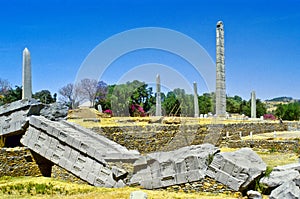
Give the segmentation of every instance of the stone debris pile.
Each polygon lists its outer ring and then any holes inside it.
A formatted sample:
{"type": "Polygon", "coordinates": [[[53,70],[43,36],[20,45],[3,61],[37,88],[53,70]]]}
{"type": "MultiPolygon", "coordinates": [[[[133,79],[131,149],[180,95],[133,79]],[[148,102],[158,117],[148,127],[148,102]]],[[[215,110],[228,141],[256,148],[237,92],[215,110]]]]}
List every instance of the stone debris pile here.
{"type": "Polygon", "coordinates": [[[260,181],[260,183],[264,185],[269,189],[271,190],[270,199],[282,199],[280,198],[291,199],[300,198],[300,163],[294,163],[292,164],[291,164],[280,166],[275,167],[269,176],[263,177],[260,181]]]}

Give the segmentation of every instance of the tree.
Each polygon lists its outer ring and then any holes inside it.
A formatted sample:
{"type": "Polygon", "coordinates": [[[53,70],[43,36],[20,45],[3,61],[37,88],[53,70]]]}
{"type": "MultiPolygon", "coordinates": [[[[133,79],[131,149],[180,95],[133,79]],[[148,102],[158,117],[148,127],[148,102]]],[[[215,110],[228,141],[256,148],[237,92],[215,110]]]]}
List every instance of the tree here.
{"type": "Polygon", "coordinates": [[[207,93],[205,93],[201,96],[198,96],[199,112],[202,114],[206,114],[210,112],[213,112],[213,106],[211,94],[207,93]]]}
{"type": "Polygon", "coordinates": [[[149,89],[148,85],[143,82],[137,81],[139,80],[135,80],[132,82],[128,82],[125,84],[116,85],[112,88],[110,89],[113,89],[112,93],[109,89],[108,91],[108,97],[106,97],[110,100],[112,109],[114,113],[112,114],[119,116],[124,116],[133,115],[134,110],[130,112],[129,110],[132,109],[132,104],[136,107],[140,107],[146,112],[148,112],[155,103],[155,100],[152,95],[152,90],[151,86],[149,89]]]}
{"type": "Polygon", "coordinates": [[[75,97],[73,93],[74,84],[70,83],[65,86],[64,86],[60,89],[59,90],[59,94],[63,97],[61,98],[60,99],[60,100],[66,103],[71,107],[75,104],[75,97]]]}
{"type": "MultiPolygon", "coordinates": [[[[241,107],[241,111],[240,114],[244,114],[249,117],[251,116],[251,100],[247,101],[243,100],[240,107],[241,107]]],[[[266,109],[267,111],[265,104],[261,102],[261,100],[260,99],[256,99],[256,116],[259,117],[264,115],[265,113],[266,115],[266,109]]]]}
{"type": "Polygon", "coordinates": [[[3,96],[4,97],[1,97],[0,101],[0,105],[1,105],[13,102],[19,100],[23,99],[22,98],[22,87],[18,86],[15,86],[15,89],[11,89],[5,92],[3,96]]]}
{"type": "Polygon", "coordinates": [[[300,118],[300,103],[298,102],[293,102],[295,103],[284,104],[280,104],[278,105],[276,111],[275,109],[275,114],[276,116],[285,120],[299,120],[300,118]]]}
{"type": "Polygon", "coordinates": [[[234,97],[227,97],[226,102],[226,111],[229,113],[240,113],[240,107],[241,101],[237,101],[234,97]]]}
{"type": "Polygon", "coordinates": [[[83,99],[88,99],[90,102],[92,107],[93,106],[94,106],[96,94],[97,92],[97,88],[98,82],[96,80],[92,79],[84,78],[86,79],[82,79],[78,85],[80,95],[82,98],[83,99]]]}
{"type": "Polygon", "coordinates": [[[43,90],[38,92],[37,91],[34,95],[33,93],[33,98],[38,99],[43,103],[48,104],[52,103],[56,101],[56,92],[52,98],[51,93],[49,90],[43,90]]]}
{"type": "Polygon", "coordinates": [[[264,116],[262,115],[266,114],[267,109],[265,104],[263,103],[262,102],[260,99],[256,99],[256,116],[259,117],[264,116]]]}
{"type": "Polygon", "coordinates": [[[181,108],[179,100],[178,101],[177,97],[173,91],[169,91],[171,92],[168,92],[162,104],[162,106],[164,109],[167,115],[171,115],[180,116],[181,112],[181,108]]]}
{"type": "Polygon", "coordinates": [[[0,78],[0,95],[2,95],[2,96],[6,94],[10,89],[11,91],[11,84],[7,81],[9,80],[4,80],[0,78]]]}

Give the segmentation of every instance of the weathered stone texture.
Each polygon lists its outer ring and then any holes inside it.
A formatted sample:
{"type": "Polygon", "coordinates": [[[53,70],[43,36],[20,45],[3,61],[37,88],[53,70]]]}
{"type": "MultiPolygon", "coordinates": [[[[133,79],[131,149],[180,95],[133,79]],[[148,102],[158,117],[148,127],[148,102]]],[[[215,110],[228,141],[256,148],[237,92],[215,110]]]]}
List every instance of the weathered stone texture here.
{"type": "Polygon", "coordinates": [[[216,32],[216,92],[216,115],[221,117],[225,117],[226,111],[226,94],[225,73],[225,61],[224,34],[224,30],[223,23],[224,22],[220,21],[217,23],[216,32]]]}
{"type": "Polygon", "coordinates": [[[151,153],[144,156],[137,160],[134,165],[134,172],[133,176],[130,181],[130,184],[135,185],[140,185],[147,189],[154,189],[179,184],[201,180],[205,177],[205,173],[207,166],[209,163],[209,158],[214,154],[218,152],[218,148],[214,147],[213,145],[207,144],[201,145],[194,145],[186,147],[181,148],[177,150],[168,152],[163,152],[151,153]]]}
{"type": "Polygon", "coordinates": [[[25,100],[21,100],[13,102],[12,103],[1,106],[0,107],[0,134],[2,142],[1,145],[4,146],[10,145],[7,142],[7,137],[9,137],[24,134],[29,124],[28,122],[29,120],[29,116],[34,115],[38,115],[40,111],[43,107],[43,105],[37,101],[33,99],[30,100],[26,99],[25,100]]]}
{"type": "Polygon", "coordinates": [[[32,97],[32,82],[31,65],[31,59],[29,50],[26,47],[23,51],[23,63],[22,70],[22,99],[31,99],[32,97]]]}
{"type": "Polygon", "coordinates": [[[294,152],[299,150],[299,143],[298,141],[288,140],[287,141],[281,140],[226,140],[228,141],[222,143],[222,147],[223,146],[230,148],[244,148],[242,147],[265,149],[271,150],[271,149],[277,152],[294,152]]]}
{"type": "Polygon", "coordinates": [[[286,181],[281,185],[272,191],[272,192],[269,198],[272,199],[298,199],[300,196],[300,190],[298,186],[296,186],[295,182],[291,181],[286,181]]]}
{"type": "Polygon", "coordinates": [[[266,169],[266,164],[262,160],[255,152],[248,148],[244,148],[234,152],[219,153],[215,155],[213,160],[211,164],[210,164],[206,173],[209,177],[213,178],[220,182],[237,191],[246,189],[251,182],[262,174],[266,169]]]}
{"type": "MultiPolygon", "coordinates": [[[[265,122],[263,123],[255,123],[233,124],[220,125],[212,124],[207,125],[183,124],[172,125],[164,124],[151,124],[143,126],[129,126],[107,127],[94,127],[92,130],[122,145],[129,149],[137,150],[142,153],[149,153],[159,151],[168,151],[178,149],[185,146],[203,144],[204,140],[217,146],[221,145],[222,137],[226,139],[226,132],[229,132],[232,139],[239,139],[239,132],[242,132],[242,136],[249,135],[249,132],[253,132],[253,134],[286,130],[287,126],[286,124],[272,123],[265,122]]],[[[250,147],[250,144],[246,146],[250,147]]]]}
{"type": "Polygon", "coordinates": [[[122,170],[117,168],[111,169],[106,163],[105,159],[109,159],[109,160],[118,158],[120,160],[134,160],[140,155],[134,151],[132,152],[121,146],[95,133],[80,127],[75,126],[69,123],[55,122],[49,120],[41,116],[32,116],[30,119],[30,125],[28,130],[21,140],[21,143],[45,158],[65,169],[82,179],[95,186],[116,187],[124,186],[125,185],[121,178],[125,178],[127,174],[123,173],[121,176],[122,170]]]}
{"type": "Polygon", "coordinates": [[[16,177],[21,176],[42,176],[42,174],[30,151],[28,148],[24,147],[15,147],[13,148],[1,148],[0,151],[0,177],[5,176],[12,176],[16,177]]]}
{"type": "Polygon", "coordinates": [[[290,181],[297,180],[295,179],[300,178],[300,175],[298,171],[291,169],[290,170],[276,171],[272,171],[268,177],[263,177],[260,181],[261,184],[265,185],[270,188],[272,188],[277,187],[285,182],[290,181]]]}
{"type": "Polygon", "coordinates": [[[57,121],[63,119],[67,117],[69,108],[65,105],[61,103],[57,102],[52,104],[47,105],[40,111],[40,115],[45,117],[50,120],[55,121],[57,121]]]}

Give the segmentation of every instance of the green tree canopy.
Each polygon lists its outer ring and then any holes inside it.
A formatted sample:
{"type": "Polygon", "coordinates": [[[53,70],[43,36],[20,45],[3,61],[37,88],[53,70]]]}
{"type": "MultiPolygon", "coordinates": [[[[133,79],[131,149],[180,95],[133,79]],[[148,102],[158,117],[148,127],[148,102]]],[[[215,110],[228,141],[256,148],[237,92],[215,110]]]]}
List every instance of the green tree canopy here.
{"type": "Polygon", "coordinates": [[[38,99],[43,103],[48,104],[56,102],[56,92],[53,96],[53,98],[50,91],[48,90],[42,90],[40,91],[39,91],[34,94],[33,93],[33,98],[38,99]]]}

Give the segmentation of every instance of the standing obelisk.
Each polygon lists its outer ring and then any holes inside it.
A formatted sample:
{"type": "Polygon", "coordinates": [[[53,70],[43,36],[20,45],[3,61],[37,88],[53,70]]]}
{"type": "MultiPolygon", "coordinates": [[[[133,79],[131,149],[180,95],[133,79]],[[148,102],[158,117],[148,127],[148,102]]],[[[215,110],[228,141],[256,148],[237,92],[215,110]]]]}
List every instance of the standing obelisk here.
{"type": "Polygon", "coordinates": [[[23,61],[22,78],[22,99],[31,99],[32,97],[32,85],[31,68],[31,62],[30,53],[28,49],[26,47],[23,51],[23,61]]]}
{"type": "Polygon", "coordinates": [[[194,117],[197,117],[195,118],[199,117],[199,107],[198,100],[197,87],[197,83],[195,82],[193,83],[194,91],[194,117]]]}
{"type": "Polygon", "coordinates": [[[216,115],[220,117],[225,117],[226,115],[226,96],[225,75],[225,65],[224,44],[224,34],[223,23],[224,22],[220,21],[217,23],[216,30],[216,115]]]}
{"type": "Polygon", "coordinates": [[[161,89],[160,80],[160,76],[161,75],[157,74],[156,79],[156,116],[160,116],[162,115],[161,110],[161,89]]]}
{"type": "Polygon", "coordinates": [[[255,91],[252,91],[251,94],[251,118],[256,118],[256,96],[255,91]]]}

